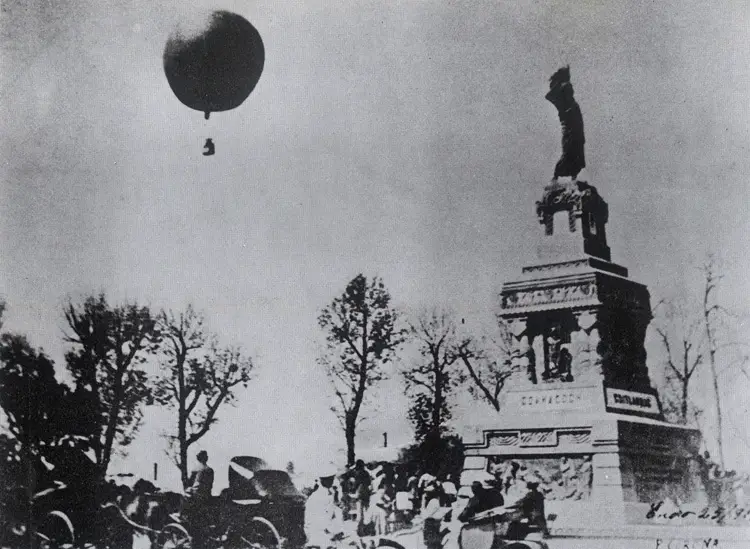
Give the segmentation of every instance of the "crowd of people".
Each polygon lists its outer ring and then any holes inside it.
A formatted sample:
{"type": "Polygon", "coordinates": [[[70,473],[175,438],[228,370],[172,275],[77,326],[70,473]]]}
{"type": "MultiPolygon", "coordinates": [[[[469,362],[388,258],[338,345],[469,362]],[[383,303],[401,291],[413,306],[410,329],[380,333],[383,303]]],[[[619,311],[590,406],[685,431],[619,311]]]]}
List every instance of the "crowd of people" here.
{"type": "Polygon", "coordinates": [[[463,488],[450,474],[436,475],[415,467],[385,463],[366,464],[360,459],[353,467],[338,475],[320,478],[310,490],[306,507],[306,527],[309,546],[324,549],[332,546],[332,541],[345,535],[368,536],[382,536],[417,527],[421,528],[424,545],[428,549],[443,547],[446,522],[463,523],[482,520],[482,514],[501,508],[507,520],[507,534],[511,537],[523,537],[530,527],[543,532],[546,528],[544,513],[544,498],[537,479],[529,478],[526,484],[526,492],[519,498],[505,501],[502,484],[490,478],[484,482],[475,482],[463,488]]]}
{"type": "Polygon", "coordinates": [[[360,535],[383,535],[408,523],[426,507],[430,499],[437,499],[441,506],[449,506],[457,497],[457,485],[448,474],[440,478],[427,472],[420,472],[416,467],[379,463],[367,465],[360,459],[354,467],[338,475],[320,478],[313,487],[308,499],[307,513],[312,519],[321,516],[317,509],[327,509],[322,515],[326,518],[355,524],[360,535]]]}

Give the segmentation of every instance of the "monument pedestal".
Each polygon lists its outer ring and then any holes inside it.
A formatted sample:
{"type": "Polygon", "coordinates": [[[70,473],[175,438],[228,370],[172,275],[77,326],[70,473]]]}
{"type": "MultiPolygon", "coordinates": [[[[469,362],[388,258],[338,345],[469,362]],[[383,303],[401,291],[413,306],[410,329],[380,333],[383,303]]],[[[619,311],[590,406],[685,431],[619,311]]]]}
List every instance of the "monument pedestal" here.
{"type": "Polygon", "coordinates": [[[648,512],[653,504],[669,499],[680,504],[705,504],[702,488],[696,481],[698,475],[694,459],[700,444],[700,433],[696,430],[674,425],[658,420],[610,412],[593,413],[589,410],[574,408],[599,395],[599,402],[605,401],[602,388],[578,387],[562,391],[550,390],[539,396],[526,391],[508,395],[508,401],[527,401],[527,407],[546,409],[527,413],[502,412],[501,428],[484,429],[481,442],[466,444],[466,464],[462,484],[470,482],[475,474],[488,472],[502,480],[508,499],[522,495],[527,477],[532,476],[539,480],[546,498],[546,512],[556,517],[550,524],[550,528],[592,528],[592,519],[605,527],[627,524],[648,524],[648,512]]]}
{"type": "Polygon", "coordinates": [[[704,494],[697,484],[696,457],[700,443],[699,431],[665,423],[656,390],[651,385],[645,361],[644,339],[651,316],[649,292],[645,286],[629,279],[626,268],[611,262],[605,231],[609,208],[594,187],[582,182],[548,185],[536,211],[546,232],[538,248],[540,263],[523,268],[520,279],[502,285],[500,316],[513,335],[510,362],[512,370],[496,427],[483,429],[482,441],[467,445],[463,485],[488,472],[501,482],[509,500],[525,491],[525,479],[536,477],[546,498],[546,513],[555,517],[549,527],[568,529],[646,523],[650,505],[669,499],[680,504],[697,503],[704,494]]]}

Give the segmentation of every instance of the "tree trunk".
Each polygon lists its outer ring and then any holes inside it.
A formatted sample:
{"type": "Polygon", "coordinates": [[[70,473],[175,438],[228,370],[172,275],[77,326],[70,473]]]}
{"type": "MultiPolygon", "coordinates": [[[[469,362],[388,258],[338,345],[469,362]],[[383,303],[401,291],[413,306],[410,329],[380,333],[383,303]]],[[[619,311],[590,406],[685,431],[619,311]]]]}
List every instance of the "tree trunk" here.
{"type": "Polygon", "coordinates": [[[717,440],[718,462],[722,469],[722,471],[724,468],[723,435],[722,414],[720,402],[720,398],[717,372],[715,362],[715,351],[713,345],[713,340],[709,338],[710,354],[710,363],[713,386],[715,404],[715,408],[717,420],[717,440]]]}
{"type": "Polygon", "coordinates": [[[124,374],[124,370],[118,369],[117,376],[114,387],[114,401],[111,406],[110,413],[105,433],[105,440],[102,452],[101,474],[102,480],[106,477],[106,473],[110,462],[119,419],[119,413],[123,397],[124,388],[122,386],[122,378],[124,374]]]}
{"type": "Polygon", "coordinates": [[[347,449],[347,465],[350,467],[354,465],[356,456],[355,455],[355,443],[356,421],[356,417],[352,417],[352,414],[347,414],[345,422],[345,434],[347,449]]]}
{"type": "Polygon", "coordinates": [[[188,480],[189,476],[188,471],[188,447],[186,443],[185,422],[181,418],[179,422],[180,423],[180,427],[178,435],[178,467],[180,471],[181,479],[183,488],[187,488],[188,480]]]}
{"type": "Polygon", "coordinates": [[[178,465],[180,472],[183,489],[187,488],[188,478],[187,434],[186,431],[187,415],[186,410],[186,400],[184,374],[185,354],[179,354],[179,349],[176,358],[177,362],[176,366],[178,375],[178,440],[179,452],[178,465]]]}
{"type": "Polygon", "coordinates": [[[716,288],[716,278],[713,273],[713,268],[710,268],[706,276],[706,287],[704,293],[703,307],[704,323],[707,341],[709,349],[709,360],[711,372],[714,395],[715,407],[717,422],[717,441],[718,463],[724,470],[723,434],[722,415],[715,355],[716,355],[716,347],[715,334],[711,327],[711,313],[713,308],[710,304],[710,292],[716,288]]]}
{"type": "Polygon", "coordinates": [[[181,475],[181,479],[182,483],[184,489],[188,487],[188,448],[184,441],[180,439],[179,444],[179,467],[181,475]]]}
{"type": "MultiPolygon", "coordinates": [[[[443,376],[441,371],[440,370],[439,363],[435,365],[435,389],[432,413],[432,424],[430,428],[431,436],[435,439],[439,439],[441,432],[441,413],[443,405],[443,376]]],[[[434,360],[439,361],[439,357],[434,357],[434,360]]]]}
{"type": "MultiPolygon", "coordinates": [[[[87,374],[80,385],[84,389],[87,383],[90,387],[90,391],[93,396],[96,408],[96,421],[100,421],[102,412],[102,407],[99,383],[96,378],[96,370],[97,366],[92,352],[89,348],[85,347],[86,356],[85,361],[87,365],[87,374]]],[[[101,469],[103,462],[101,434],[98,428],[91,438],[91,445],[94,453],[96,466],[101,469]]]]}
{"type": "Polygon", "coordinates": [[[347,447],[347,462],[348,466],[354,465],[356,457],[355,454],[355,439],[357,419],[364,397],[368,376],[368,356],[369,352],[368,343],[368,308],[365,307],[363,313],[362,327],[361,348],[360,352],[361,362],[359,368],[359,381],[355,394],[352,408],[346,412],[345,436],[347,447]]]}
{"type": "Polygon", "coordinates": [[[681,410],[680,409],[681,417],[681,423],[687,425],[688,405],[688,390],[689,386],[688,381],[687,379],[682,382],[682,387],[681,410]]]}

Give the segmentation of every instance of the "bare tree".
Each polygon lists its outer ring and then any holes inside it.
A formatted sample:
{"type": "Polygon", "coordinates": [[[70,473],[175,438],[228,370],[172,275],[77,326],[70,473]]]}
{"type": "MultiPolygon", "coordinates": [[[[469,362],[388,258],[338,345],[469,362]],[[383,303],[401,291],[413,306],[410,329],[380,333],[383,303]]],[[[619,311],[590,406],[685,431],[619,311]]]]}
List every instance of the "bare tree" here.
{"type": "Polygon", "coordinates": [[[507,381],[512,374],[509,360],[511,335],[505,323],[498,319],[499,332],[497,337],[476,339],[469,336],[464,337],[458,346],[457,353],[463,364],[469,380],[469,392],[475,398],[483,400],[493,407],[497,412],[501,408],[500,397],[507,381]]]}
{"type": "Polygon", "coordinates": [[[724,275],[720,273],[722,263],[714,256],[709,256],[702,266],[703,288],[701,307],[701,313],[713,391],[714,411],[716,418],[717,448],[717,459],[722,468],[725,466],[724,445],[724,415],[721,403],[720,377],[729,372],[740,373],[750,379],[747,368],[750,363],[747,344],[739,341],[734,332],[739,325],[740,315],[719,302],[718,295],[724,275]]]}
{"type": "Polygon", "coordinates": [[[452,391],[460,381],[460,374],[454,369],[459,358],[458,351],[459,343],[456,332],[456,326],[450,315],[444,311],[422,312],[409,327],[409,334],[416,341],[420,358],[412,367],[402,372],[406,385],[407,392],[410,396],[412,401],[409,412],[409,416],[415,428],[418,441],[429,439],[438,440],[446,430],[446,423],[451,417],[449,398],[452,391]]]}
{"type": "Polygon", "coordinates": [[[326,347],[319,359],[333,385],[337,401],[332,408],[344,428],[347,447],[347,461],[350,466],[355,460],[355,437],[361,409],[369,388],[386,377],[384,366],[392,360],[396,350],[403,341],[403,331],[396,327],[397,313],[390,305],[391,297],[380,278],[374,277],[369,281],[360,273],[349,282],[343,294],[322,310],[318,318],[318,324],[326,333],[326,347]]]}
{"type": "Polygon", "coordinates": [[[170,445],[170,454],[180,471],[183,486],[187,486],[189,469],[188,456],[189,448],[207,434],[211,426],[217,422],[217,412],[223,404],[232,404],[236,401],[235,388],[241,385],[245,388],[250,379],[253,364],[251,359],[243,354],[238,348],[219,348],[216,336],[207,332],[204,316],[190,306],[179,314],[163,312],[159,315],[159,325],[164,338],[163,363],[165,375],[157,381],[156,398],[160,403],[177,411],[177,433],[167,435],[170,445]]]}
{"type": "Polygon", "coordinates": [[[665,394],[668,413],[674,407],[676,414],[676,419],[679,423],[686,424],[690,421],[688,411],[691,404],[690,393],[691,383],[698,368],[705,360],[705,341],[703,337],[703,325],[700,318],[692,317],[685,310],[674,303],[661,300],[654,309],[656,320],[652,326],[663,349],[663,364],[666,368],[667,389],[671,389],[672,384],[676,384],[676,399],[669,390],[665,394]]]}

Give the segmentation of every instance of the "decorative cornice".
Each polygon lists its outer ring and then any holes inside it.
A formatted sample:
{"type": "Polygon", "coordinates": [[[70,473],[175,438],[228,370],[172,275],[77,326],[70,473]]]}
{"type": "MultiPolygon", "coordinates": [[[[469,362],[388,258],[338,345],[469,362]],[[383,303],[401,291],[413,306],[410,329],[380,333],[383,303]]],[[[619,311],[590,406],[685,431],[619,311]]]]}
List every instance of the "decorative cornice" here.
{"type": "Polygon", "coordinates": [[[555,287],[524,290],[520,290],[513,292],[503,292],[502,297],[502,308],[506,310],[532,307],[540,305],[563,304],[567,304],[582,301],[591,302],[591,301],[597,302],[597,287],[595,279],[581,283],[562,285],[555,287]]]}
{"type": "Polygon", "coordinates": [[[526,266],[522,268],[522,274],[529,275],[544,276],[551,273],[559,273],[567,271],[590,268],[603,271],[627,278],[628,274],[628,268],[596,257],[585,257],[577,259],[557,262],[526,266]]]}
{"type": "Polygon", "coordinates": [[[599,272],[583,272],[585,273],[569,274],[553,278],[529,280],[506,283],[501,292],[501,306],[504,313],[513,314],[564,308],[578,309],[588,307],[604,305],[609,308],[629,310],[650,317],[650,296],[647,287],[631,280],[599,272]]]}

